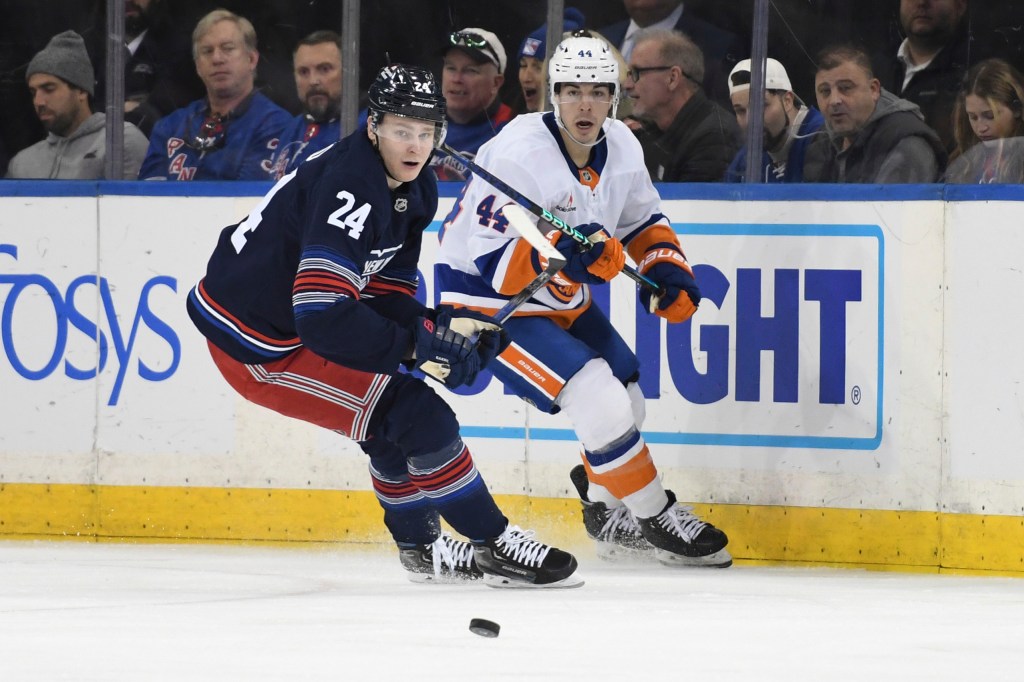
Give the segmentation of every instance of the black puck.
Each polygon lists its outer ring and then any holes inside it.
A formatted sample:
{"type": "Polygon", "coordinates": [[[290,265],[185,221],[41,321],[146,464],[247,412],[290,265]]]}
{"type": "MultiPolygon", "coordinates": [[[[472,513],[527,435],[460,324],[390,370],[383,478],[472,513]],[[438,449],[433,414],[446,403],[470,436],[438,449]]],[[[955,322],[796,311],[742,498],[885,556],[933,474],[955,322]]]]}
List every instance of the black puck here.
{"type": "Polygon", "coordinates": [[[488,638],[495,638],[499,636],[500,626],[492,621],[480,618],[473,618],[470,622],[469,627],[470,631],[480,636],[488,638]]]}

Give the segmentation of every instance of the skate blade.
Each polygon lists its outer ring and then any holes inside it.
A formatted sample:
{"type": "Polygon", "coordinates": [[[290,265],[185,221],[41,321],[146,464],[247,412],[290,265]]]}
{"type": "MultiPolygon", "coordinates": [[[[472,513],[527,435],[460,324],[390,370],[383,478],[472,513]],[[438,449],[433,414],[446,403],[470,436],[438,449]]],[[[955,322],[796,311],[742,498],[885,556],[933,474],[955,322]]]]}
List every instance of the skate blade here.
{"type": "Polygon", "coordinates": [[[537,584],[511,578],[505,576],[490,574],[485,574],[483,578],[484,584],[490,587],[502,589],[564,589],[580,587],[584,584],[584,580],[575,573],[559,581],[543,584],[537,584]]]}
{"type": "Polygon", "coordinates": [[[598,558],[604,561],[612,562],[635,561],[645,561],[655,559],[654,547],[647,549],[629,548],[614,544],[600,541],[595,541],[595,553],[598,558]]]}
{"type": "Polygon", "coordinates": [[[666,566],[681,567],[693,567],[726,568],[732,565],[733,561],[731,555],[725,548],[717,552],[707,555],[699,557],[688,557],[661,550],[656,550],[655,555],[658,562],[666,566]]]}
{"type": "Polygon", "coordinates": [[[480,582],[481,578],[470,578],[455,576],[439,576],[432,574],[407,572],[407,577],[409,581],[415,584],[434,584],[455,585],[476,583],[480,582]]]}

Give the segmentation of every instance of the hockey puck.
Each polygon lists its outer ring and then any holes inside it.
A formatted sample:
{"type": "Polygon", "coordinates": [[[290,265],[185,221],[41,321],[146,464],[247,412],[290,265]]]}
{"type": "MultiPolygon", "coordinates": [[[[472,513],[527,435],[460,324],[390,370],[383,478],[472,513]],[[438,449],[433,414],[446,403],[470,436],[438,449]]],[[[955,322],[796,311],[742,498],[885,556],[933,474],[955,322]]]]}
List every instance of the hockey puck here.
{"type": "Polygon", "coordinates": [[[500,626],[492,621],[480,618],[474,618],[470,620],[469,629],[473,633],[486,638],[495,638],[499,636],[500,626]]]}

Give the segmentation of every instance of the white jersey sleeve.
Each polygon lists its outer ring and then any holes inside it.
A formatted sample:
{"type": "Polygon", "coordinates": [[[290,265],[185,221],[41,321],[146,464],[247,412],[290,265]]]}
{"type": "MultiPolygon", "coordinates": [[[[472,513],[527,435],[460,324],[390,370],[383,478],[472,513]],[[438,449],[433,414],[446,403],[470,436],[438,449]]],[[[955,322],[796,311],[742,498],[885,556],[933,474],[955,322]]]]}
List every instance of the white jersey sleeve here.
{"type": "MultiPolygon", "coordinates": [[[[579,169],[568,157],[551,113],[520,115],[480,149],[475,162],[525,196],[568,223],[590,233],[600,229],[624,242],[651,224],[665,219],[660,210],[660,200],[647,174],[640,145],[626,126],[617,120],[605,123],[606,139],[595,147],[589,166],[579,169]]],[[[481,178],[472,177],[444,223],[437,270],[442,302],[495,311],[528,284],[542,268],[538,254],[509,228],[500,208],[514,201],[481,178]]],[[[589,287],[558,278],[539,292],[516,314],[542,314],[575,316],[590,303],[589,287]]],[[[555,230],[542,221],[538,229],[554,238],[555,230]]]]}

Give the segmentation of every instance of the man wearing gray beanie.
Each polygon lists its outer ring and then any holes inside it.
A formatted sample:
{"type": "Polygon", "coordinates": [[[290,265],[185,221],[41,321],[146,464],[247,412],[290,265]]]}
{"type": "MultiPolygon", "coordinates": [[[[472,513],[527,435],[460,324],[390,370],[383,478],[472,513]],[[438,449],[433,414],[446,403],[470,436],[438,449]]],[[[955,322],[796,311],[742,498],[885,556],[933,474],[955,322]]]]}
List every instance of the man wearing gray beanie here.
{"type": "MultiPolygon", "coordinates": [[[[53,37],[45,48],[34,56],[26,70],[26,79],[37,115],[48,132],[47,137],[17,154],[10,162],[6,178],[83,179],[104,179],[106,145],[105,114],[92,112],[89,100],[94,92],[94,71],[81,36],[72,31],[66,31],[53,37]]],[[[148,143],[146,137],[132,124],[124,123],[124,162],[123,173],[112,179],[135,178],[145,155],[148,143]]]]}

